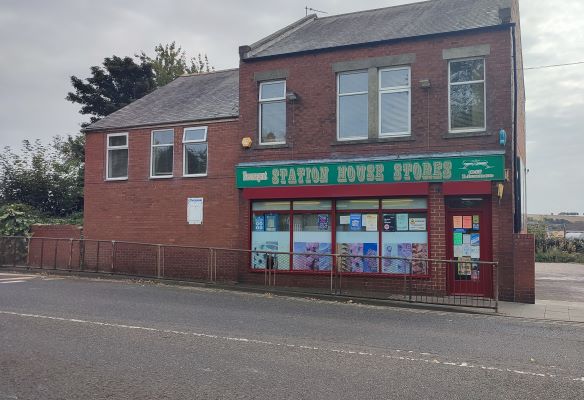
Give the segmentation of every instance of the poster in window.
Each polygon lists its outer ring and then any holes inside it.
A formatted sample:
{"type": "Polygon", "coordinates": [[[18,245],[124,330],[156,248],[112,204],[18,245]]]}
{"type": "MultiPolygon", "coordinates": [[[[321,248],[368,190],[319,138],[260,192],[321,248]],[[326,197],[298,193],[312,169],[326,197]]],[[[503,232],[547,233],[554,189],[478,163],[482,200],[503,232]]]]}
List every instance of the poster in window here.
{"type": "Polygon", "coordinates": [[[410,266],[412,255],[412,243],[398,243],[397,248],[397,257],[403,259],[397,260],[398,268],[406,273],[410,273],[410,266]]]}
{"type": "Polygon", "coordinates": [[[461,216],[454,216],[453,219],[453,227],[454,229],[458,229],[463,228],[463,217],[461,216]]]}
{"type": "Polygon", "coordinates": [[[426,231],[427,226],[426,228],[427,223],[426,222],[426,218],[409,218],[409,230],[412,231],[426,231]]]}
{"type": "Polygon", "coordinates": [[[384,214],[383,217],[383,231],[386,232],[396,232],[396,215],[394,214],[384,214]]]}
{"type": "Polygon", "coordinates": [[[465,229],[472,229],[472,217],[470,216],[464,216],[463,219],[463,226],[461,226],[465,229]]]}
{"type": "Polygon", "coordinates": [[[332,256],[327,254],[331,254],[331,243],[322,243],[294,242],[294,253],[304,253],[302,254],[294,254],[293,259],[293,270],[316,271],[330,271],[332,267],[332,256]]]}
{"type": "Polygon", "coordinates": [[[409,230],[408,219],[408,214],[397,214],[396,217],[396,225],[397,231],[407,231],[409,230]]]}
{"type": "MultiPolygon", "coordinates": [[[[265,242],[254,242],[252,245],[252,268],[257,269],[266,269],[267,265],[267,259],[270,252],[278,252],[278,241],[267,241],[265,242]]],[[[275,263],[274,268],[277,269],[278,267],[277,265],[278,257],[275,257],[275,263]]]]}
{"type": "Polygon", "coordinates": [[[478,215],[473,215],[472,223],[475,224],[479,224],[480,222],[480,216],[478,215]]]}
{"type": "Polygon", "coordinates": [[[453,249],[454,250],[453,253],[454,258],[458,258],[462,257],[462,245],[455,245],[453,249]]]}
{"type": "Polygon", "coordinates": [[[417,275],[426,275],[428,270],[428,262],[426,261],[428,258],[428,244],[424,243],[413,243],[412,246],[412,274],[417,275]]]}
{"type": "Polygon", "coordinates": [[[198,225],[202,224],[203,220],[203,198],[187,198],[187,220],[188,224],[194,224],[198,225]]]}
{"type": "Polygon", "coordinates": [[[469,234],[463,234],[463,244],[469,244],[470,246],[471,242],[471,235],[469,234]]]}
{"type": "Polygon", "coordinates": [[[463,257],[461,261],[467,261],[458,263],[458,275],[461,276],[471,276],[472,270],[472,265],[470,257],[463,257]]]}
{"type": "Polygon", "coordinates": [[[318,217],[318,229],[321,231],[328,231],[329,229],[329,215],[327,214],[319,214],[318,217]]]}
{"type": "Polygon", "coordinates": [[[339,225],[350,225],[350,216],[346,215],[341,215],[339,218],[339,225]]]}
{"type": "Polygon", "coordinates": [[[475,260],[480,260],[480,246],[471,246],[471,258],[475,260]]]}
{"type": "MultiPolygon", "coordinates": [[[[389,274],[402,274],[406,272],[400,271],[397,262],[396,258],[384,258],[382,262],[382,272],[389,274]]],[[[383,250],[384,248],[383,257],[397,257],[397,243],[383,243],[383,250]]]]}
{"type": "Polygon", "coordinates": [[[455,232],[453,236],[453,242],[454,246],[459,246],[463,244],[463,234],[461,233],[455,232]]]}
{"type": "Polygon", "coordinates": [[[480,234],[471,234],[471,245],[474,246],[480,246],[480,234]]]}
{"type": "Polygon", "coordinates": [[[480,264],[474,263],[472,264],[471,279],[471,280],[476,281],[480,279],[480,264]]]}
{"type": "Polygon", "coordinates": [[[280,217],[276,214],[268,214],[270,215],[265,215],[265,231],[270,232],[274,232],[278,231],[278,217],[280,217]]]}
{"type": "Polygon", "coordinates": [[[374,232],[378,230],[378,223],[377,225],[378,218],[377,214],[365,214],[363,217],[365,223],[366,231],[370,232],[374,232]]]}
{"type": "Polygon", "coordinates": [[[256,215],[254,218],[254,231],[265,231],[265,222],[264,215],[256,215]]]}
{"type": "Polygon", "coordinates": [[[337,253],[342,256],[338,257],[339,263],[339,270],[342,272],[366,272],[377,272],[377,259],[371,259],[373,262],[365,261],[362,255],[372,256],[372,257],[376,256],[378,247],[377,243],[339,243],[337,246],[337,253]]]}
{"type": "Polygon", "coordinates": [[[465,257],[471,258],[472,252],[472,247],[469,242],[469,244],[463,244],[462,247],[462,256],[465,257]]]}
{"type": "Polygon", "coordinates": [[[362,229],[362,218],[361,214],[351,214],[350,217],[350,230],[353,231],[361,231],[362,229]]]}
{"type": "Polygon", "coordinates": [[[365,256],[363,260],[363,272],[368,273],[374,273],[378,272],[378,267],[377,248],[377,243],[364,243],[363,248],[363,255],[365,256]]]}

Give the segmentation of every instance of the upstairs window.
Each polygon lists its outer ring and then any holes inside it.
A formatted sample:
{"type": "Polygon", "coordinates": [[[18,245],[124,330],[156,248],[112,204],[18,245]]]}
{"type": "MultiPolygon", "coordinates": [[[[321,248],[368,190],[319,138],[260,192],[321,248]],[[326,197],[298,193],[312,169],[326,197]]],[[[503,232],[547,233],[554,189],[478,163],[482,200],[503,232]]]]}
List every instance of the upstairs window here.
{"type": "Polygon", "coordinates": [[[379,115],[380,137],[395,136],[406,136],[410,135],[411,129],[411,92],[410,67],[401,68],[393,68],[383,69],[379,71],[379,115]]]}
{"type": "Polygon", "coordinates": [[[259,120],[260,144],[285,144],[286,140],[286,81],[272,81],[270,82],[264,82],[260,83],[259,98],[259,120]]]}
{"type": "Polygon", "coordinates": [[[152,132],[151,161],[151,178],[158,178],[173,177],[174,137],[174,132],[173,128],[168,130],[160,130],[152,132]]]}
{"type": "Polygon", "coordinates": [[[482,131],[486,129],[485,114],[486,116],[485,79],[485,61],[483,58],[449,61],[449,108],[450,132],[454,132],[461,131],[465,132],[474,131],[482,131]]]}
{"type": "Polygon", "coordinates": [[[207,175],[207,155],[208,151],[207,138],[207,127],[198,127],[194,128],[187,128],[184,130],[183,141],[183,164],[184,168],[183,173],[184,176],[203,176],[207,175]]]}
{"type": "Polygon", "coordinates": [[[128,175],[128,134],[126,133],[107,134],[107,153],[106,157],[107,171],[106,178],[109,180],[122,180],[127,179],[128,175]]]}
{"type": "Polygon", "coordinates": [[[338,140],[364,139],[368,139],[368,71],[358,71],[356,72],[339,73],[338,78],[338,92],[337,121],[338,140]]]}

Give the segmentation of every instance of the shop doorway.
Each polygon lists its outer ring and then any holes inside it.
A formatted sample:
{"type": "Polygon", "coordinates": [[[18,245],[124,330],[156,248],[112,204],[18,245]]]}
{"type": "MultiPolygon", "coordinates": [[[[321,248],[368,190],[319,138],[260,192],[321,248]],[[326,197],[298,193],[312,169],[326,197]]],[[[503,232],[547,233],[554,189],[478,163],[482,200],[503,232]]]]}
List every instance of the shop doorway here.
{"type": "Polygon", "coordinates": [[[486,297],[491,297],[493,293],[493,271],[491,265],[480,264],[481,261],[492,261],[492,237],[490,199],[486,198],[474,198],[455,197],[446,199],[446,232],[447,256],[449,260],[456,260],[448,265],[448,281],[450,294],[459,295],[482,295],[486,297]]]}

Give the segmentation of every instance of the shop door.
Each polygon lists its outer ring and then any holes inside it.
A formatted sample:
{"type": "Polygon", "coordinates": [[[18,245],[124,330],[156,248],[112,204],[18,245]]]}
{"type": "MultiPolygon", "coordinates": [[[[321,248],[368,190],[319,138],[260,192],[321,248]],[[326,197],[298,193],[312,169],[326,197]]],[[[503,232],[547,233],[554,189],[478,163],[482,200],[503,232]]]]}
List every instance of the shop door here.
{"type": "Polygon", "coordinates": [[[490,202],[481,200],[475,202],[474,207],[460,208],[460,202],[453,201],[454,208],[447,207],[446,219],[447,241],[447,253],[448,259],[457,261],[448,264],[449,293],[459,295],[480,295],[491,298],[493,291],[493,273],[492,266],[478,263],[492,260],[492,244],[491,217],[488,207],[490,202]]]}

